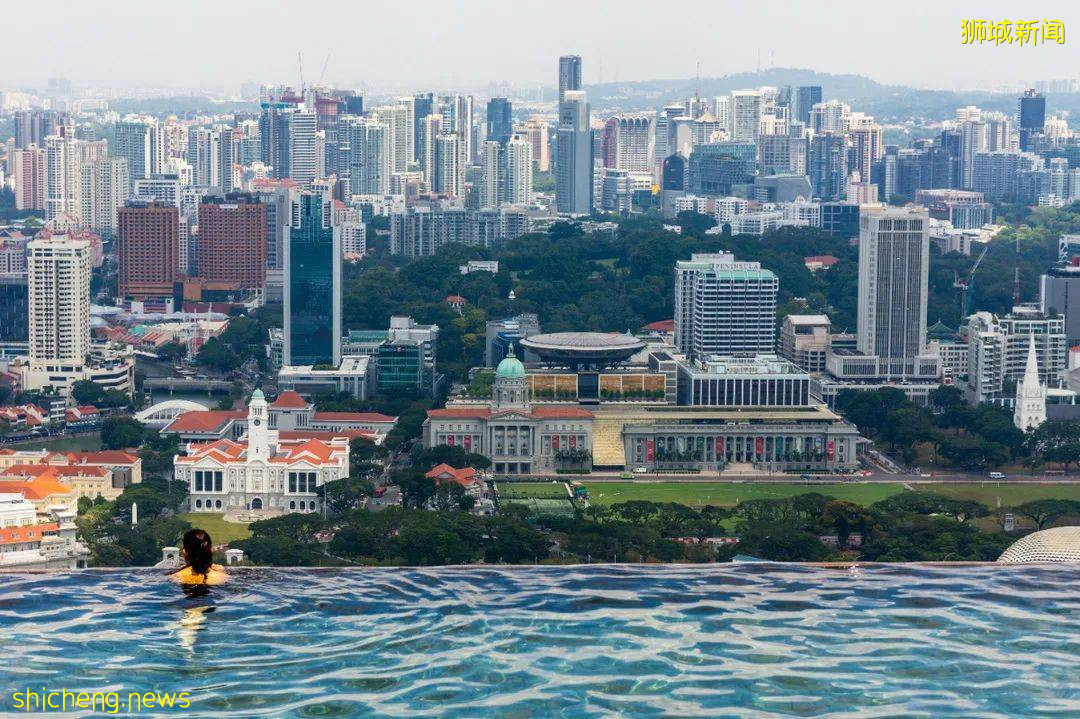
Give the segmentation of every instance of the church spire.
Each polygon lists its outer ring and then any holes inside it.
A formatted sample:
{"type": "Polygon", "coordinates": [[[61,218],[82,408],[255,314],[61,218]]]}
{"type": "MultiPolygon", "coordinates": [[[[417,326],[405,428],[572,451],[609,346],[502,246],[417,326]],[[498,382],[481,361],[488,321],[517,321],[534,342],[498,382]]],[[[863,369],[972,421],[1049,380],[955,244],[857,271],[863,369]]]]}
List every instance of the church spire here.
{"type": "Polygon", "coordinates": [[[1020,429],[1024,431],[1038,427],[1046,420],[1046,387],[1040,382],[1036,348],[1034,335],[1029,336],[1029,346],[1024,377],[1017,385],[1016,390],[1014,417],[1014,424],[1020,429]]]}

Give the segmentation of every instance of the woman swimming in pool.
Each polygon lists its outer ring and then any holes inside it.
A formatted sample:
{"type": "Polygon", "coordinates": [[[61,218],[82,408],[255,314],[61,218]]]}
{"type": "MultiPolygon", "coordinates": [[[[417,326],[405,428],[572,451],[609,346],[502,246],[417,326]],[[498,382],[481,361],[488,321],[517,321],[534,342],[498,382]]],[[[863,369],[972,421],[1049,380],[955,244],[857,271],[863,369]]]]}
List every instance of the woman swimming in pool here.
{"type": "Polygon", "coordinates": [[[184,534],[182,548],[185,561],[185,565],[171,575],[173,579],[185,585],[219,585],[225,583],[228,579],[228,575],[221,566],[213,563],[213,555],[212,542],[209,534],[203,529],[191,529],[184,534]]]}

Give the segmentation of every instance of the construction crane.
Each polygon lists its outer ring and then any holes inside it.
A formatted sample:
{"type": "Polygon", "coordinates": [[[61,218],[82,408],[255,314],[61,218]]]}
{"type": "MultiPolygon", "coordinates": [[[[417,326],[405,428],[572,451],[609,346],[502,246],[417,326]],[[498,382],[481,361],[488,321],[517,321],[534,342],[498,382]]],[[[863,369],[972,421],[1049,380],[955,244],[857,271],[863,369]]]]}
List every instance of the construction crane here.
{"type": "Polygon", "coordinates": [[[990,247],[989,242],[985,245],[965,278],[961,280],[959,274],[954,271],[954,287],[961,290],[960,304],[961,316],[961,320],[970,314],[970,309],[968,305],[969,299],[969,290],[974,281],[975,274],[981,262],[987,253],[990,247]]]}

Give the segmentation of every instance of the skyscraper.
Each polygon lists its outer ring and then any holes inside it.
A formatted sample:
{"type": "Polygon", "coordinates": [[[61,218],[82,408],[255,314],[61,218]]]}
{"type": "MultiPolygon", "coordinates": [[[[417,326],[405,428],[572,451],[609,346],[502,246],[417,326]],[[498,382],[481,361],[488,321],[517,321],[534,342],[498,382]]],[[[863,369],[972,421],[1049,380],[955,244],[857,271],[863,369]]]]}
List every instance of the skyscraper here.
{"type": "Polygon", "coordinates": [[[289,115],[289,172],[288,177],[302,184],[310,183],[319,176],[319,153],[316,142],[317,122],[317,114],[312,110],[297,110],[289,115]]]}
{"type": "Polygon", "coordinates": [[[1019,147],[1021,151],[1028,151],[1032,134],[1042,134],[1045,126],[1046,104],[1045,96],[1029,88],[1018,98],[1017,123],[1019,131],[1019,147]]]}
{"type": "Polygon", "coordinates": [[[435,156],[433,180],[431,184],[432,191],[441,194],[458,197],[464,195],[464,168],[463,164],[465,156],[460,137],[456,134],[443,134],[436,136],[434,144],[435,156]]]}
{"type": "Polygon", "coordinates": [[[490,98],[487,104],[486,119],[487,140],[497,142],[504,146],[509,140],[513,131],[512,104],[506,97],[490,98]]]}
{"type": "Polygon", "coordinates": [[[792,119],[800,121],[805,125],[809,125],[810,110],[816,104],[822,102],[822,86],[799,86],[796,91],[795,98],[795,110],[792,119]]]}
{"type": "Polygon", "coordinates": [[[532,145],[529,140],[522,136],[515,135],[507,144],[505,150],[506,167],[505,190],[505,202],[512,204],[527,204],[532,202],[532,174],[533,156],[532,145]]]}
{"type": "Polygon", "coordinates": [[[332,200],[326,192],[302,191],[293,199],[292,218],[285,238],[284,337],[283,359],[284,365],[302,365],[328,363],[339,366],[341,357],[341,278],[342,256],[340,226],[335,226],[332,200]]]}
{"type": "Polygon", "coordinates": [[[114,236],[117,229],[118,211],[129,197],[129,179],[126,159],[116,157],[107,159],[99,159],[83,164],[81,168],[80,206],[78,216],[81,224],[104,236],[114,236]]]}
{"type": "Polygon", "coordinates": [[[199,259],[197,277],[239,289],[262,289],[266,276],[268,239],[267,206],[260,202],[258,197],[249,193],[229,193],[222,196],[206,196],[200,203],[198,213],[199,259]]]}
{"type": "Polygon", "coordinates": [[[45,209],[46,189],[46,154],[44,149],[32,144],[24,149],[14,149],[11,165],[14,183],[15,203],[15,210],[41,210],[45,209]]]}
{"type": "Polygon", "coordinates": [[[675,343],[686,355],[699,360],[711,355],[727,356],[744,353],[775,353],[775,310],[779,283],[776,275],[756,262],[739,262],[729,253],[703,254],[694,253],[690,261],[677,261],[675,269],[675,343]]]}
{"type": "Polygon", "coordinates": [[[582,64],[581,57],[576,55],[570,55],[559,57],[559,103],[564,102],[566,91],[578,91],[582,89],[582,64]]]}
{"type": "Polygon", "coordinates": [[[173,295],[175,283],[179,276],[180,255],[179,214],[177,207],[150,200],[131,200],[118,210],[118,229],[119,293],[121,297],[143,300],[167,298],[173,295]]]}
{"type": "Polygon", "coordinates": [[[63,373],[81,371],[90,352],[90,293],[91,263],[89,242],[57,236],[47,239],[38,239],[29,243],[28,271],[29,275],[29,358],[32,371],[63,373]]]}
{"type": "Polygon", "coordinates": [[[556,203],[558,212],[570,214],[589,214],[593,210],[593,144],[590,126],[590,108],[583,91],[567,90],[559,107],[559,125],[557,133],[556,178],[556,203]]]}
{"type": "Polygon", "coordinates": [[[114,129],[115,143],[110,154],[127,159],[129,181],[133,184],[136,179],[149,177],[153,171],[152,141],[151,136],[152,127],[148,123],[136,121],[117,122],[114,129]]]}
{"type": "Polygon", "coordinates": [[[502,144],[494,140],[489,140],[483,143],[481,154],[481,183],[477,189],[479,197],[476,206],[481,209],[495,208],[504,202],[504,196],[506,180],[506,151],[502,144]]]}
{"type": "Polygon", "coordinates": [[[857,336],[857,348],[863,353],[891,359],[910,359],[922,354],[925,347],[929,256],[929,216],[923,211],[889,208],[863,212],[860,218],[857,336]]]}
{"type": "Polygon", "coordinates": [[[762,92],[755,90],[736,90],[731,93],[730,122],[730,136],[732,140],[756,142],[760,129],[763,101],[762,92]]]}

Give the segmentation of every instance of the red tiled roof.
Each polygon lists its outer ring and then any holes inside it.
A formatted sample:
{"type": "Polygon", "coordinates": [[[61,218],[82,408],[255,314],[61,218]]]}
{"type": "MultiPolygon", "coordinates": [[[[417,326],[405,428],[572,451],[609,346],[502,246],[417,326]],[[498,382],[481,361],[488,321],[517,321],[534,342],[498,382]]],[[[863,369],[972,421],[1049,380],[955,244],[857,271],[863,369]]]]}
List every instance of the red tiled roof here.
{"type": "Polygon", "coordinates": [[[459,483],[465,485],[469,484],[476,480],[478,473],[476,469],[469,467],[457,469],[445,463],[441,463],[433,468],[425,474],[426,478],[433,479],[437,482],[442,479],[451,480],[459,483]]]}
{"type": "Polygon", "coordinates": [[[81,464],[98,465],[123,465],[132,464],[139,460],[138,455],[121,450],[102,450],[100,451],[92,451],[70,452],[66,453],[67,458],[71,461],[81,464]]]}
{"type": "Polygon", "coordinates": [[[644,325],[642,329],[648,331],[652,331],[669,332],[674,331],[674,319],[667,319],[654,322],[644,325]]]}
{"type": "Polygon", "coordinates": [[[324,431],[316,430],[281,430],[278,434],[280,440],[292,440],[315,439],[324,441],[328,441],[336,437],[343,437],[351,439],[358,437],[362,437],[366,439],[374,439],[377,435],[373,432],[369,430],[359,429],[345,429],[341,430],[328,430],[324,431]]]}
{"type": "Polygon", "coordinates": [[[830,266],[839,261],[837,257],[830,255],[822,255],[818,256],[814,256],[804,257],[804,263],[819,263],[826,266],[830,266]]]}
{"type": "Polygon", "coordinates": [[[219,429],[230,419],[241,419],[247,416],[246,410],[193,410],[180,415],[167,427],[172,432],[213,432],[219,429]]]}
{"type": "Polygon", "coordinates": [[[313,412],[313,420],[320,421],[363,422],[388,423],[393,423],[397,421],[396,417],[385,415],[380,413],[368,412],[317,412],[313,412]]]}
{"type": "Polygon", "coordinates": [[[99,409],[94,406],[78,406],[76,409],[81,413],[85,415],[88,414],[95,414],[99,413],[99,409]]]}
{"type": "Polygon", "coordinates": [[[464,297],[454,294],[456,295],[448,295],[444,301],[448,303],[465,303],[466,299],[464,297]]]}
{"type": "Polygon", "coordinates": [[[281,393],[274,401],[271,406],[275,408],[296,409],[301,409],[307,407],[308,403],[301,395],[292,390],[288,390],[281,393]]]}
{"type": "Polygon", "coordinates": [[[87,465],[65,466],[57,466],[46,464],[16,464],[0,471],[0,476],[27,476],[38,477],[48,475],[56,477],[75,476],[93,476],[100,477],[108,475],[108,471],[99,466],[87,465]]]}
{"type": "Polygon", "coordinates": [[[55,532],[59,528],[57,523],[43,523],[33,525],[16,527],[0,528],[0,544],[12,544],[21,543],[29,541],[40,541],[45,532],[55,532]]]}
{"type": "MultiPolygon", "coordinates": [[[[587,410],[570,406],[533,406],[531,413],[524,413],[538,419],[572,419],[577,418],[584,419],[594,417],[593,413],[587,410]]],[[[478,406],[474,407],[457,407],[427,410],[428,418],[455,419],[486,419],[492,416],[492,412],[487,406],[478,406]]],[[[507,409],[500,412],[517,412],[517,410],[507,409]]]]}
{"type": "Polygon", "coordinates": [[[65,495],[70,494],[71,488],[53,479],[42,477],[31,481],[23,482],[4,482],[0,484],[4,492],[10,492],[21,494],[29,500],[42,500],[54,495],[65,495]]]}

